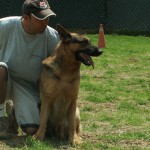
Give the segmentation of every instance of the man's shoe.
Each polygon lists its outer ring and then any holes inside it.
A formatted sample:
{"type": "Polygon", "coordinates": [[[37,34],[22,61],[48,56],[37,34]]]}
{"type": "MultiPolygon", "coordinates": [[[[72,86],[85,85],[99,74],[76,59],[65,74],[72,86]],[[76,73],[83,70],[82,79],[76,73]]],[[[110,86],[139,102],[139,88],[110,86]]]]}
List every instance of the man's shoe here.
{"type": "Polygon", "coordinates": [[[0,140],[6,140],[10,139],[14,136],[18,134],[18,126],[15,115],[15,110],[13,106],[13,102],[11,100],[7,100],[9,101],[6,101],[6,109],[7,117],[0,117],[0,140]]]}
{"type": "Polygon", "coordinates": [[[0,140],[6,140],[11,138],[11,134],[8,133],[8,129],[9,125],[8,118],[6,117],[0,117],[0,140]]]}
{"type": "Polygon", "coordinates": [[[8,118],[9,125],[8,128],[8,133],[14,134],[17,135],[18,133],[18,127],[19,129],[15,114],[15,110],[13,105],[13,101],[11,100],[7,100],[6,103],[6,111],[8,118]]]}

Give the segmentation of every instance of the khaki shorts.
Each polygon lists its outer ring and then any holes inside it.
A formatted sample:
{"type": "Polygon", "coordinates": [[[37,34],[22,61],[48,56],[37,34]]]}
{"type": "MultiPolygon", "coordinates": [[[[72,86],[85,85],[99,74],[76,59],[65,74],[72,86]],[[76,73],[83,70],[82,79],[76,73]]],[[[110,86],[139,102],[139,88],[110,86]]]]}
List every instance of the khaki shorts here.
{"type": "Polygon", "coordinates": [[[18,123],[22,128],[31,127],[35,127],[35,128],[39,126],[39,102],[40,104],[39,91],[34,89],[37,89],[33,87],[32,84],[26,81],[20,82],[20,80],[17,81],[12,79],[11,78],[8,74],[7,91],[6,100],[13,100],[14,104],[16,118],[18,123]]]}

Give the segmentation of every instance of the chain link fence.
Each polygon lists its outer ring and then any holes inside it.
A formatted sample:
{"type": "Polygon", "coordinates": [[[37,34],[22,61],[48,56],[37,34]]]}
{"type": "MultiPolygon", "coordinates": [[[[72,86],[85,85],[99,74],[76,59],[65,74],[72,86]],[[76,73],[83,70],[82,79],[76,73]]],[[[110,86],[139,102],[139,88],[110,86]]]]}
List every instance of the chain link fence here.
{"type": "Polygon", "coordinates": [[[150,0],[107,0],[107,21],[105,22],[109,31],[117,31],[122,33],[126,33],[145,34],[150,34],[150,0]]]}
{"type": "MultiPolygon", "coordinates": [[[[78,30],[90,33],[98,33],[99,31],[99,26],[100,24],[104,24],[105,32],[110,33],[136,34],[145,34],[150,35],[150,0],[48,0],[52,10],[58,15],[55,17],[51,17],[50,20],[49,24],[53,27],[55,27],[57,23],[61,24],[67,28],[73,30],[78,30]]],[[[0,18],[8,16],[11,16],[22,15],[22,5],[24,1],[25,0],[6,0],[4,1],[0,0],[0,10],[1,8],[0,18]]]]}

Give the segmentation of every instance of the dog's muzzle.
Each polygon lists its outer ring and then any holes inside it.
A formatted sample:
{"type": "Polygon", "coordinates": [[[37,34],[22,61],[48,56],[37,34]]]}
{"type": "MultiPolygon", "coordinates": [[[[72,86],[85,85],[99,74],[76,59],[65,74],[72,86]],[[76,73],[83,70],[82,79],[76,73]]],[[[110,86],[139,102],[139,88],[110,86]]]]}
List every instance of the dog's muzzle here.
{"type": "Polygon", "coordinates": [[[100,56],[103,52],[100,48],[99,50],[96,46],[92,49],[88,48],[85,50],[85,54],[86,53],[91,56],[95,57],[100,56]]]}

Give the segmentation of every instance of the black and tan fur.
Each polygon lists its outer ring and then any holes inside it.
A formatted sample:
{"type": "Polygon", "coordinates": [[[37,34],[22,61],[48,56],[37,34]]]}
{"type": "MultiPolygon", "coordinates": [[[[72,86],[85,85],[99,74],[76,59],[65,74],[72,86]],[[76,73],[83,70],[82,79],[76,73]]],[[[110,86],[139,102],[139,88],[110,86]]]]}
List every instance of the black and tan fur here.
{"type": "Polygon", "coordinates": [[[98,48],[91,44],[90,40],[86,37],[75,33],[71,33],[59,25],[57,25],[57,30],[60,36],[61,41],[58,45],[53,55],[49,56],[48,58],[43,61],[43,68],[41,76],[41,104],[40,125],[38,131],[34,136],[36,139],[43,140],[45,133],[52,133],[57,136],[61,138],[68,138],[72,144],[79,143],[81,142],[80,133],[80,117],[79,110],[77,106],[77,101],[79,89],[80,79],[80,67],[82,63],[88,66],[94,66],[94,62],[92,60],[90,56],[98,56],[103,53],[98,48]]]}

